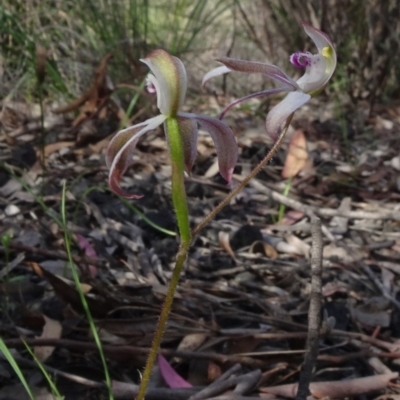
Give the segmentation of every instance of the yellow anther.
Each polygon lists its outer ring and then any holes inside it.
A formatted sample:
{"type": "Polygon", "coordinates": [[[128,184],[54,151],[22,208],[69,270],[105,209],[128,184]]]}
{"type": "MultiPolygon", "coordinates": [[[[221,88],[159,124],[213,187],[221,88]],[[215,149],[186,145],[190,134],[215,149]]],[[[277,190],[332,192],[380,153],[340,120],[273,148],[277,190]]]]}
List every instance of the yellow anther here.
{"type": "Polygon", "coordinates": [[[328,58],[328,59],[332,57],[332,47],[328,46],[327,46],[323,48],[321,54],[322,54],[324,58],[328,58]]]}

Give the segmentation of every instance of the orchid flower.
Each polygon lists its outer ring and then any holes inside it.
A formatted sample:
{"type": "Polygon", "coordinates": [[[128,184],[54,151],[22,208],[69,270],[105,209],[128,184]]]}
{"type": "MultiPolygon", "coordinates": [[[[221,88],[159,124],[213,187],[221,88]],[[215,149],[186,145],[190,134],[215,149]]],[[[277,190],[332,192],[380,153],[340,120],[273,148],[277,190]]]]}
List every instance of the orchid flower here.
{"type": "MultiPolygon", "coordinates": [[[[220,173],[228,183],[231,181],[233,170],[237,160],[238,148],[233,132],[229,127],[218,119],[179,111],[184,102],[187,88],[187,78],[185,68],[181,60],[161,49],[152,51],[146,58],[140,60],[150,68],[151,72],[147,78],[147,89],[149,93],[157,93],[157,106],[162,114],[120,131],[114,136],[109,145],[106,154],[106,163],[109,170],[109,185],[114,192],[127,198],[137,199],[143,196],[129,193],[122,189],[120,185],[123,174],[132,163],[132,155],[139,140],[144,134],[155,129],[162,124],[166,133],[166,121],[172,118],[177,120],[184,154],[184,167],[186,172],[190,173],[197,154],[197,148],[198,124],[210,134],[215,144],[220,173]]],[[[171,140],[167,134],[167,141],[171,140]]]]}
{"type": "Polygon", "coordinates": [[[203,79],[203,85],[211,78],[233,71],[249,73],[261,73],[280,83],[279,87],[254,93],[239,99],[227,106],[222,112],[221,119],[229,109],[238,104],[249,99],[284,92],[289,92],[287,96],[270,110],[266,118],[266,123],[267,133],[275,139],[281,130],[282,126],[292,114],[322,90],[332,76],[336,67],[336,53],[332,43],[328,36],[319,30],[307,24],[302,24],[306,33],[314,42],[318,50],[318,54],[312,54],[309,52],[296,52],[290,56],[290,62],[296,67],[305,69],[305,74],[296,81],[291,78],[277,66],[270,64],[234,59],[223,57],[216,60],[225,65],[218,67],[208,72],[203,79]]]}

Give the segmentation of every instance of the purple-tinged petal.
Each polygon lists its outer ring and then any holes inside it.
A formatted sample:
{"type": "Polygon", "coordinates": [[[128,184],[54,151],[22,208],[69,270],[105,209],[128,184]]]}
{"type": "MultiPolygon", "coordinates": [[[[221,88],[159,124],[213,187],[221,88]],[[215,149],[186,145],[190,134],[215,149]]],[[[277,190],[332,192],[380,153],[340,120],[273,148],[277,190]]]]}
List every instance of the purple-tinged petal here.
{"type": "Polygon", "coordinates": [[[272,108],[269,112],[266,119],[266,125],[267,133],[274,139],[276,139],[288,118],[293,113],[299,108],[306,103],[311,99],[311,95],[299,91],[295,91],[289,93],[283,100],[272,108]]]}
{"type": "Polygon", "coordinates": [[[185,170],[189,175],[194,163],[197,156],[197,148],[198,126],[196,120],[188,118],[183,117],[178,114],[178,122],[184,150],[184,154],[185,170]]]}
{"type": "Polygon", "coordinates": [[[325,33],[314,27],[308,24],[304,23],[303,22],[303,27],[306,33],[313,41],[317,47],[319,53],[323,53],[322,52],[325,47],[329,47],[333,48],[333,44],[329,37],[325,33]]]}
{"type": "Polygon", "coordinates": [[[161,90],[156,86],[160,86],[158,84],[157,78],[156,80],[155,76],[150,73],[150,74],[147,75],[146,80],[146,91],[150,94],[157,94],[157,91],[161,90]]]}
{"type": "Polygon", "coordinates": [[[229,183],[231,181],[234,168],[236,164],[238,156],[238,146],[234,135],[232,131],[228,126],[218,119],[206,116],[184,113],[180,113],[180,116],[196,120],[202,127],[205,130],[209,133],[213,140],[215,145],[219,166],[219,170],[223,178],[229,183]]]}
{"type": "Polygon", "coordinates": [[[336,52],[331,41],[327,35],[319,30],[307,24],[303,24],[303,27],[308,36],[313,40],[318,49],[318,54],[311,57],[311,65],[307,66],[305,74],[301,78],[297,80],[297,83],[302,90],[313,95],[319,92],[328,82],[332,76],[336,68],[337,60],[336,52]]]}
{"type": "Polygon", "coordinates": [[[298,89],[297,83],[278,67],[274,65],[265,63],[248,61],[224,57],[216,60],[222,63],[228,68],[233,71],[249,73],[260,73],[265,75],[275,80],[284,84],[288,88],[294,90],[298,89]]]}
{"type": "Polygon", "coordinates": [[[268,95],[270,95],[280,93],[289,90],[285,87],[282,87],[278,88],[270,89],[254,93],[236,100],[227,106],[221,113],[219,119],[223,119],[223,118],[228,111],[235,106],[243,102],[253,98],[262,97],[268,95]]]}
{"type": "Polygon", "coordinates": [[[202,82],[202,86],[204,86],[208,80],[215,77],[231,72],[231,71],[232,70],[225,66],[222,66],[215,68],[204,75],[202,82]]]}
{"type": "Polygon", "coordinates": [[[110,169],[113,162],[116,156],[123,146],[128,142],[130,138],[138,132],[144,127],[148,125],[148,120],[143,122],[129,127],[117,132],[111,140],[107,148],[105,159],[107,168],[110,169]]]}
{"type": "Polygon", "coordinates": [[[153,78],[150,78],[157,91],[157,104],[162,114],[166,116],[176,116],[179,109],[184,103],[187,87],[187,80],[186,71],[184,66],[180,59],[171,55],[165,51],[160,49],[152,51],[146,58],[140,60],[148,66],[154,75],[158,84],[156,85],[153,78]]]}
{"type": "Polygon", "coordinates": [[[119,186],[123,175],[127,169],[132,163],[132,155],[138,141],[145,133],[156,128],[163,123],[166,118],[163,114],[145,121],[145,122],[123,130],[116,134],[116,135],[111,141],[107,149],[106,160],[110,170],[109,173],[109,186],[118,195],[131,199],[138,199],[142,197],[141,195],[137,195],[126,192],[119,186]]]}
{"type": "Polygon", "coordinates": [[[312,54],[309,52],[296,52],[290,56],[290,61],[295,67],[299,68],[303,68],[307,67],[311,65],[312,54]]]}
{"type": "Polygon", "coordinates": [[[297,80],[299,86],[303,92],[312,94],[320,91],[325,85],[328,81],[330,77],[326,73],[327,65],[326,60],[321,54],[317,54],[310,57],[311,61],[311,65],[306,68],[305,72],[302,77],[297,80]]]}

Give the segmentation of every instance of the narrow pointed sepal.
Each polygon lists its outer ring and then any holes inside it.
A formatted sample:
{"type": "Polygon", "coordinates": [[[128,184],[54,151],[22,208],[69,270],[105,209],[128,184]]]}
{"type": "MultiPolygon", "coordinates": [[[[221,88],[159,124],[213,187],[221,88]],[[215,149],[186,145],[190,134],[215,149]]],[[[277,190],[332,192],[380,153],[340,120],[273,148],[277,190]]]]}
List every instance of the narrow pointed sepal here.
{"type": "Polygon", "coordinates": [[[231,71],[232,70],[225,66],[222,66],[215,68],[207,73],[206,74],[203,78],[202,82],[202,86],[206,86],[204,85],[211,79],[218,76],[231,72],[231,71]]]}
{"type": "Polygon", "coordinates": [[[178,115],[178,121],[180,133],[182,140],[183,147],[184,153],[185,171],[190,175],[193,166],[197,155],[197,148],[198,126],[196,120],[189,118],[182,117],[178,115]]]}
{"type": "Polygon", "coordinates": [[[163,115],[167,116],[176,116],[179,109],[183,104],[185,99],[187,87],[187,77],[185,68],[181,60],[173,56],[161,49],[153,50],[146,58],[140,60],[149,67],[155,78],[151,78],[151,83],[155,86],[157,93],[157,105],[163,115]]]}
{"type": "Polygon", "coordinates": [[[285,98],[271,109],[268,114],[266,120],[266,126],[267,132],[271,138],[276,139],[283,128],[288,118],[298,109],[310,100],[311,96],[301,91],[295,91],[289,93],[285,98]]]}
{"type": "Polygon", "coordinates": [[[278,82],[283,83],[285,87],[294,90],[298,89],[297,83],[278,67],[274,65],[265,63],[242,60],[224,57],[216,60],[222,63],[228,68],[233,71],[248,73],[260,73],[265,75],[278,82]]]}
{"type": "Polygon", "coordinates": [[[311,38],[318,49],[318,54],[312,55],[310,58],[310,63],[306,68],[305,74],[301,78],[297,80],[297,83],[302,90],[303,91],[312,95],[319,93],[325,86],[331,78],[336,68],[337,61],[337,57],[335,49],[329,37],[321,31],[307,24],[303,24],[303,27],[307,35],[311,38]]]}
{"type": "Polygon", "coordinates": [[[142,197],[141,195],[132,194],[122,189],[120,185],[122,177],[132,163],[132,155],[136,147],[138,140],[147,132],[156,128],[163,123],[166,118],[162,115],[150,119],[145,122],[123,130],[117,133],[109,143],[106,154],[106,163],[109,169],[109,187],[118,195],[131,199],[138,199],[142,197]]]}
{"type": "Polygon", "coordinates": [[[231,129],[224,123],[218,119],[207,116],[183,113],[179,115],[196,120],[204,130],[208,132],[213,140],[216,150],[218,160],[219,170],[223,178],[229,183],[231,182],[233,171],[237,161],[238,155],[238,146],[234,135],[231,129]]]}
{"type": "Polygon", "coordinates": [[[318,49],[318,52],[321,53],[323,52],[324,48],[329,47],[334,48],[333,44],[329,37],[325,33],[318,29],[308,24],[304,23],[302,24],[303,28],[307,35],[311,38],[318,49]]]}
{"type": "Polygon", "coordinates": [[[282,88],[278,88],[270,89],[254,93],[238,99],[228,105],[221,113],[219,119],[223,119],[223,118],[228,111],[232,108],[248,100],[255,98],[263,97],[267,95],[271,95],[276,94],[287,91],[286,89],[281,87],[282,88]]]}

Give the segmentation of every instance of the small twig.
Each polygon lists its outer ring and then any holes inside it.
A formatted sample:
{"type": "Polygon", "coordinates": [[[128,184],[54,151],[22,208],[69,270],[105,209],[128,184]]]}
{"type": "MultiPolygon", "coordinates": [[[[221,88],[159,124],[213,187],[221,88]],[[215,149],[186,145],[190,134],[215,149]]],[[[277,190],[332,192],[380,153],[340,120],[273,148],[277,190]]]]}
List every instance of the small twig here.
{"type": "MultiPolygon", "coordinates": [[[[27,252],[35,254],[39,254],[51,258],[59,259],[68,261],[69,260],[68,256],[65,252],[49,250],[28,246],[18,243],[14,242],[10,242],[9,247],[15,250],[27,252]]],[[[94,265],[98,267],[106,266],[106,261],[100,260],[84,257],[72,256],[73,261],[77,264],[94,265]]],[[[0,246],[0,252],[5,250],[0,246]]]]}
{"type": "Polygon", "coordinates": [[[369,277],[374,283],[381,292],[383,296],[387,299],[399,310],[400,310],[400,302],[395,299],[388,291],[384,285],[380,282],[372,271],[367,265],[363,265],[363,269],[369,277]]]}
{"type": "MultiPolygon", "coordinates": [[[[147,395],[147,400],[187,400],[192,394],[201,389],[202,388],[191,388],[180,389],[160,388],[149,388],[147,395]]],[[[81,385],[93,388],[102,389],[107,387],[103,382],[98,382],[73,374],[64,372],[50,366],[42,364],[43,368],[47,371],[81,385]]],[[[131,399],[138,393],[138,385],[113,380],[112,385],[113,394],[116,399],[131,399]]],[[[20,356],[14,356],[19,365],[21,365],[33,368],[38,368],[38,365],[35,361],[29,360],[20,356]]]]}
{"type": "MultiPolygon", "coordinates": [[[[181,351],[169,349],[160,349],[159,353],[165,356],[173,356],[188,359],[211,360],[223,364],[227,362],[234,363],[239,363],[254,368],[259,368],[264,365],[264,361],[251,357],[239,355],[224,355],[212,352],[181,351]]],[[[63,347],[71,350],[83,352],[84,351],[92,351],[97,349],[96,343],[78,341],[66,339],[58,339],[26,338],[25,341],[30,347],[41,346],[48,346],[63,347]]],[[[123,355],[127,356],[132,355],[147,355],[151,349],[145,347],[124,345],[120,346],[110,345],[103,345],[103,352],[109,356],[123,355]]],[[[23,347],[24,343],[19,339],[6,339],[4,341],[8,347],[23,347]]]]}
{"type": "MultiPolygon", "coordinates": [[[[187,388],[154,388],[150,387],[147,391],[146,396],[146,400],[188,400],[191,395],[200,389],[195,387],[187,388]]],[[[139,386],[131,383],[120,382],[118,381],[113,381],[113,393],[116,399],[126,399],[133,400],[138,393],[139,386]]]]}
{"type": "Polygon", "coordinates": [[[261,370],[256,370],[251,372],[237,377],[233,377],[225,380],[220,381],[220,380],[214,382],[210,385],[199,392],[191,396],[189,400],[201,400],[208,399],[213,396],[223,393],[230,388],[235,387],[234,393],[239,394],[244,394],[251,390],[258,382],[261,377],[261,370]]]}
{"type": "Polygon", "coordinates": [[[233,375],[239,372],[241,369],[242,368],[240,364],[234,364],[232,367],[227,370],[217,378],[214,382],[220,382],[226,380],[232,376],[233,375]]]}
{"type": "Polygon", "coordinates": [[[321,221],[314,217],[311,222],[312,226],[311,233],[312,231],[311,269],[311,287],[310,304],[308,322],[309,324],[308,329],[307,350],[304,361],[301,369],[296,400],[305,400],[310,393],[309,386],[312,376],[313,369],[318,355],[320,327],[321,323],[322,289],[322,256],[323,246],[321,225],[321,221]]]}
{"type": "Polygon", "coordinates": [[[339,356],[327,354],[322,354],[318,355],[317,360],[329,363],[338,364],[347,364],[352,361],[357,359],[361,359],[365,360],[366,358],[376,354],[377,353],[374,353],[370,350],[363,349],[363,350],[357,352],[339,356]]]}
{"type": "Polygon", "coordinates": [[[293,116],[295,114],[291,114],[287,120],[284,128],[267,154],[247,176],[214,208],[192,231],[192,241],[207,224],[227,205],[228,205],[233,198],[248,184],[252,181],[257,174],[263,170],[263,169],[276,153],[283,141],[285,137],[293,116]]]}
{"type": "MultiPolygon", "coordinates": [[[[73,382],[86,386],[94,388],[105,388],[105,384],[102,382],[97,382],[75,374],[67,373],[42,363],[42,366],[46,371],[65,378],[73,382]]],[[[37,362],[25,358],[14,354],[15,361],[16,360],[20,366],[24,366],[32,368],[40,368],[37,362]]]]}
{"type": "Polygon", "coordinates": [[[260,380],[262,375],[261,370],[255,370],[240,377],[233,392],[233,394],[240,395],[245,394],[251,391],[256,387],[260,380]]]}
{"type": "MultiPolygon", "coordinates": [[[[226,395],[210,398],[206,400],[260,400],[260,397],[248,397],[240,396],[229,394],[230,395],[226,395]]],[[[270,400],[274,400],[276,398],[271,397],[270,400]]]]}
{"type": "Polygon", "coordinates": [[[337,216],[352,219],[391,220],[400,221],[400,213],[393,211],[370,212],[361,210],[361,211],[344,210],[328,208],[322,208],[310,206],[302,203],[296,200],[292,199],[269,188],[254,178],[249,184],[252,187],[260,192],[269,196],[274,200],[279,202],[286,206],[305,213],[307,215],[312,218],[316,215],[322,217],[328,218],[337,216]]]}
{"type": "Polygon", "coordinates": [[[350,338],[348,339],[358,340],[362,342],[370,344],[377,347],[385,349],[392,353],[396,353],[399,350],[400,346],[399,344],[392,343],[384,341],[362,333],[354,332],[350,332],[338,330],[333,329],[329,334],[330,336],[335,337],[350,338]]]}

